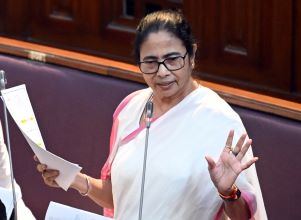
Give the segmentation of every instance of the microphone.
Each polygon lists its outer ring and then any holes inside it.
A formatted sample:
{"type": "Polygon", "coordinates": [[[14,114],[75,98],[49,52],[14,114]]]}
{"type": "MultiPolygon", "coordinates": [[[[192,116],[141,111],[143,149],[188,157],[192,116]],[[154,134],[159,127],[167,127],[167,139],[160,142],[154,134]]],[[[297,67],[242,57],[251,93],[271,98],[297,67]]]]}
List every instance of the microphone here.
{"type": "Polygon", "coordinates": [[[139,215],[138,220],[142,220],[143,199],[144,195],[145,176],[146,170],[147,152],[148,148],[149,130],[151,123],[151,119],[153,115],[153,103],[150,99],[146,104],[145,108],[146,116],[146,132],[145,145],[144,154],[143,167],[142,176],[141,189],[140,196],[139,211],[139,215]]]}
{"type": "Polygon", "coordinates": [[[5,88],[5,87],[7,83],[7,81],[5,76],[5,72],[2,70],[0,70],[0,90],[6,89],[5,88]]]}
{"type": "MultiPolygon", "coordinates": [[[[5,124],[6,134],[7,142],[7,146],[9,157],[10,166],[11,174],[11,181],[13,197],[14,209],[14,220],[17,220],[17,203],[16,194],[14,177],[12,159],[11,148],[10,143],[9,130],[8,125],[7,110],[6,106],[4,101],[3,100],[3,105],[5,124]]],[[[7,82],[7,81],[4,70],[0,70],[0,89],[1,91],[5,89],[7,82]]]]}
{"type": "Polygon", "coordinates": [[[146,104],[146,125],[147,129],[149,129],[151,124],[151,119],[153,115],[153,103],[152,101],[148,101],[146,104]]]}

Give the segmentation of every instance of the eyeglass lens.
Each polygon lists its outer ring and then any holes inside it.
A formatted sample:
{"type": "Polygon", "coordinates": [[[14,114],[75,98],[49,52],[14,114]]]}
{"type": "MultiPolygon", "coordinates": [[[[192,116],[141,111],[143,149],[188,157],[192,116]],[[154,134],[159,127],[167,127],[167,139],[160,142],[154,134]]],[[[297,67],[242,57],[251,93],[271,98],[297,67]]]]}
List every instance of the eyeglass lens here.
{"type": "Polygon", "coordinates": [[[157,72],[158,71],[161,64],[163,64],[169,71],[173,71],[178,70],[184,67],[185,63],[185,58],[187,54],[187,51],[184,56],[180,56],[172,57],[167,58],[160,62],[156,61],[148,61],[140,62],[139,66],[142,73],[148,74],[152,74],[157,72]]]}

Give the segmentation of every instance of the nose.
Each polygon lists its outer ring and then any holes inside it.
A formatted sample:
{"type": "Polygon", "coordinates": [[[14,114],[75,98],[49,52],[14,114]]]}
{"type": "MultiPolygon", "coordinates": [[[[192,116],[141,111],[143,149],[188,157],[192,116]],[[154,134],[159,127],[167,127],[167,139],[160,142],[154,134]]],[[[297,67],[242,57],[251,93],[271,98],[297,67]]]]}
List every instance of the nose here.
{"type": "Polygon", "coordinates": [[[164,64],[165,63],[161,63],[159,66],[158,70],[156,75],[160,77],[165,77],[170,74],[170,72],[166,67],[164,64]]]}

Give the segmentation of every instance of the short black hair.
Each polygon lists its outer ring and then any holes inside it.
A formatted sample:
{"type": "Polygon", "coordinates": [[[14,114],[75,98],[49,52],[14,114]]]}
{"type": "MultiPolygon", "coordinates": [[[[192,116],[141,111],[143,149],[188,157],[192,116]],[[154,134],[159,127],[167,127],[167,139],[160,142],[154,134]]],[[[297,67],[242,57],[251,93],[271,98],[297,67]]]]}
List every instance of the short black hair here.
{"type": "Polygon", "coordinates": [[[150,33],[155,33],[162,30],[173,34],[182,41],[189,55],[192,55],[193,51],[193,44],[195,44],[195,39],[192,33],[191,27],[180,11],[170,10],[162,10],[151,13],[147,15],[142,19],[137,27],[136,32],[136,36],[134,44],[134,56],[136,63],[140,63],[140,52],[141,46],[150,33]]]}

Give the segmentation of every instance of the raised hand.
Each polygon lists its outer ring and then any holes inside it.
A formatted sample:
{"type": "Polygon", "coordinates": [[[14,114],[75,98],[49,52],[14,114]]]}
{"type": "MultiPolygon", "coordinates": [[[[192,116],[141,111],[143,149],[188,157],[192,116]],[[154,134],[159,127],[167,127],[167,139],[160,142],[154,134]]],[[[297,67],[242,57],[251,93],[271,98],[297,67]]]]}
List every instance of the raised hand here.
{"type": "Polygon", "coordinates": [[[205,157],[208,163],[208,168],[210,175],[211,179],[218,191],[220,193],[224,195],[231,193],[232,187],[240,173],[244,170],[248,168],[254,163],[258,160],[258,157],[254,157],[250,160],[245,163],[242,163],[242,160],[251,145],[252,141],[251,139],[246,140],[247,134],[242,134],[235,147],[236,148],[232,148],[232,144],[233,140],[234,132],[232,129],[229,133],[225,146],[217,162],[216,162],[209,156],[205,157]]]}

